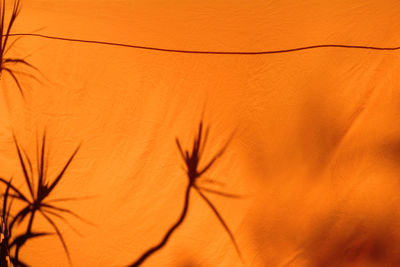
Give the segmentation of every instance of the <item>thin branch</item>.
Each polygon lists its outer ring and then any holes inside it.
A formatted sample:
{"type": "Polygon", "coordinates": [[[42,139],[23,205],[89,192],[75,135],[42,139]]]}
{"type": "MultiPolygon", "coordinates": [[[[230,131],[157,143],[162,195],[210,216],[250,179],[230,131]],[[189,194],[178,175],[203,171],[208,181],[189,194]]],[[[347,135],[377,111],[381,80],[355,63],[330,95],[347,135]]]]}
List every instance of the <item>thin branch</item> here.
{"type": "Polygon", "coordinates": [[[130,267],[135,267],[139,266],[149,257],[156,252],[163,248],[167,243],[169,239],[175,230],[182,224],[186,217],[189,205],[189,201],[191,188],[191,185],[189,184],[186,189],[184,205],[182,212],[179,218],[175,224],[170,228],[163,238],[160,243],[155,246],[154,246],[149,249],[144,253],[133,263],[128,266],[130,267]]]}

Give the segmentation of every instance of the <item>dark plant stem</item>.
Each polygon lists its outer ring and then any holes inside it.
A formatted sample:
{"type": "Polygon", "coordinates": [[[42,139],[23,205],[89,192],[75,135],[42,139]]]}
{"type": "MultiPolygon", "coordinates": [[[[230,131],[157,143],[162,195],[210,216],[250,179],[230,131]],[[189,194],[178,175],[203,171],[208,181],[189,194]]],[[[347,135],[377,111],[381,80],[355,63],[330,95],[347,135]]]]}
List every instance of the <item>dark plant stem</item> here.
{"type": "MultiPolygon", "coordinates": [[[[27,229],[26,234],[27,234],[31,233],[32,225],[33,225],[33,221],[36,210],[34,209],[31,214],[27,229]]],[[[19,252],[20,248],[25,244],[23,243],[19,243],[16,245],[15,256],[15,261],[18,265],[19,263],[19,252]]]]}
{"type": "Polygon", "coordinates": [[[19,251],[21,247],[21,245],[19,244],[17,244],[16,247],[14,259],[15,259],[15,264],[18,264],[19,262],[19,251]]]}
{"type": "Polygon", "coordinates": [[[186,217],[188,211],[189,203],[190,193],[192,186],[190,182],[186,189],[184,206],[181,214],[179,218],[175,224],[170,228],[163,238],[160,243],[155,246],[154,246],[149,249],[138,258],[135,262],[128,266],[131,267],[135,267],[139,266],[149,257],[156,252],[164,247],[173,233],[183,222],[186,217]]]}
{"type": "MultiPolygon", "coordinates": [[[[6,230],[5,232],[5,228],[1,227],[3,226],[3,219],[0,219],[0,223],[2,224],[0,227],[2,234],[4,234],[4,238],[0,244],[0,266],[7,266],[7,256],[9,256],[8,240],[6,230]]],[[[3,212],[5,212],[4,209],[3,212]]]]}
{"type": "Polygon", "coordinates": [[[32,226],[34,217],[36,210],[34,209],[31,214],[31,215],[28,226],[27,231],[27,233],[31,233],[32,226]]]}

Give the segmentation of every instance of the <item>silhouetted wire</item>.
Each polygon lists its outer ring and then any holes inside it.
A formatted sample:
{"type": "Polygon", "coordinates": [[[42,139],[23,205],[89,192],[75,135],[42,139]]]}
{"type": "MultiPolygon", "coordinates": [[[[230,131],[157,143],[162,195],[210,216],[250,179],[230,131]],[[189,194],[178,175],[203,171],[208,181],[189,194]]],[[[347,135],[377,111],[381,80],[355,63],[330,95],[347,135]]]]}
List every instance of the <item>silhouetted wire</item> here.
{"type": "Polygon", "coordinates": [[[294,52],[298,51],[321,48],[335,48],[358,49],[376,50],[383,51],[390,51],[399,50],[400,46],[394,47],[378,47],[374,46],[352,45],[331,44],[327,44],[315,45],[293,48],[287,49],[273,50],[259,51],[212,51],[190,50],[172,49],[156,47],[119,43],[102,41],[69,38],[32,33],[15,33],[13,34],[9,34],[9,36],[26,36],[39,37],[49,39],[65,41],[97,44],[123,47],[139,49],[156,51],[165,52],[180,53],[193,54],[205,54],[228,55],[262,55],[284,53],[294,52]]]}

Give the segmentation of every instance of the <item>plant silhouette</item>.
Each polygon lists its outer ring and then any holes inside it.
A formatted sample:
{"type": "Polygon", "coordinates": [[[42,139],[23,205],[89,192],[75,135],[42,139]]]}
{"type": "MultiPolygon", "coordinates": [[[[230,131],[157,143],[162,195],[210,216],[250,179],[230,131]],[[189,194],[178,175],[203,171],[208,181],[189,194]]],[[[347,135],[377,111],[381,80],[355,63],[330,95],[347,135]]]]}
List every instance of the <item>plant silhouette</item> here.
{"type": "Polygon", "coordinates": [[[14,257],[11,257],[10,252],[11,248],[17,244],[22,242],[26,242],[26,240],[39,236],[46,235],[46,233],[25,233],[18,236],[12,242],[12,235],[11,230],[9,226],[9,218],[12,217],[11,212],[11,207],[13,199],[10,196],[9,190],[12,186],[10,180],[7,184],[7,187],[3,196],[3,204],[1,212],[1,241],[0,262],[0,266],[4,267],[13,266],[12,263],[16,266],[22,266],[20,267],[28,266],[27,264],[20,261],[17,262],[14,257]],[[9,197],[11,198],[9,205],[7,205],[9,197]]]}
{"type": "Polygon", "coordinates": [[[200,121],[198,133],[194,140],[194,141],[191,153],[187,150],[183,151],[182,147],[178,138],[176,138],[176,143],[180,154],[185,162],[186,168],[186,174],[188,178],[188,184],[186,188],[184,202],[184,206],[180,216],[176,222],[172,225],[158,244],[150,248],[141,255],[136,261],[128,266],[133,267],[139,266],[144,262],[152,255],[163,248],[167,243],[171,236],[185,220],[188,210],[191,190],[194,189],[212,210],[228,234],[241,260],[242,260],[241,253],[233,234],[214,205],[203,192],[203,191],[225,197],[236,198],[240,198],[243,196],[226,193],[203,187],[197,183],[199,178],[212,167],[215,162],[222,156],[229,144],[233,136],[233,134],[222,148],[221,148],[203,168],[198,167],[203,154],[208,137],[209,131],[208,127],[203,134],[203,122],[200,121]]]}
{"type": "Polygon", "coordinates": [[[3,195],[3,199],[1,213],[1,220],[0,229],[1,233],[0,244],[0,266],[9,266],[10,260],[10,242],[9,244],[10,237],[10,233],[8,227],[8,222],[10,217],[11,203],[8,206],[8,201],[10,185],[10,182],[8,182],[7,185],[5,192],[3,195]]]}
{"type": "Polygon", "coordinates": [[[22,209],[15,214],[9,223],[10,208],[6,209],[6,204],[3,205],[3,222],[5,226],[6,232],[7,243],[10,249],[15,246],[15,251],[14,256],[10,258],[15,266],[26,266],[19,259],[19,252],[26,242],[30,239],[53,234],[49,232],[34,232],[32,229],[35,217],[35,215],[40,214],[51,225],[62,244],[70,265],[72,265],[70,254],[68,248],[61,232],[52,217],[55,217],[63,221],[74,230],[75,230],[68,222],[64,215],[71,215],[83,221],[86,221],[71,210],[54,205],[53,203],[62,201],[73,200],[73,198],[55,199],[48,199],[50,195],[61,180],[80,147],[78,146],[58,173],[53,181],[49,181],[47,177],[48,161],[46,151],[46,134],[44,131],[42,139],[41,146],[37,145],[37,172],[34,176],[34,170],[32,162],[23,148],[21,148],[14,134],[13,136],[25,183],[29,191],[29,195],[24,194],[21,190],[14,186],[10,181],[0,178],[0,182],[7,185],[7,189],[4,195],[5,200],[4,203],[7,203],[7,198],[18,200],[24,204],[22,209]],[[11,234],[15,225],[18,225],[29,217],[28,225],[25,233],[13,238],[11,234]]]}
{"type": "Polygon", "coordinates": [[[21,84],[18,78],[18,75],[24,75],[34,79],[38,81],[35,76],[31,75],[31,74],[15,70],[11,67],[17,64],[24,65],[34,70],[39,71],[36,67],[29,63],[23,58],[17,58],[7,57],[7,53],[22,36],[9,43],[9,38],[11,35],[11,30],[18,16],[21,9],[20,0],[15,0],[13,6],[12,13],[10,17],[7,26],[5,22],[6,16],[6,7],[5,0],[0,3],[0,76],[5,72],[9,74],[15,82],[23,98],[24,95],[21,84]]]}

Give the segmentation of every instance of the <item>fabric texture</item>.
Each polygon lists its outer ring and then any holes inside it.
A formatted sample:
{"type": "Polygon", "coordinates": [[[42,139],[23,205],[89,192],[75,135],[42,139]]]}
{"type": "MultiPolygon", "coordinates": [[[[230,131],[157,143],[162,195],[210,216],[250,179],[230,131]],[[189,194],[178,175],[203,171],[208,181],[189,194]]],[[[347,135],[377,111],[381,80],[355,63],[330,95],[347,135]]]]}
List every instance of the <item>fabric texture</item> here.
{"type": "MultiPolygon", "coordinates": [[[[81,236],[59,218],[54,218],[65,239],[74,266],[126,266],[162,239],[168,229],[179,217],[183,208],[187,178],[175,138],[179,138],[183,148],[191,148],[201,120],[210,129],[201,166],[211,159],[234,133],[233,138],[222,155],[201,179],[215,181],[206,185],[221,191],[247,196],[239,199],[208,194],[235,237],[243,258],[242,263],[229,236],[213,212],[196,192],[191,193],[187,217],[163,248],[144,262],[146,266],[400,266],[399,200],[400,104],[399,52],[329,47],[280,54],[254,55],[187,54],[23,36],[9,51],[11,56],[25,58],[41,72],[16,64],[16,70],[34,75],[38,80],[26,75],[19,75],[24,99],[12,78],[6,74],[1,75],[0,122],[0,176],[13,181],[23,193],[28,193],[13,139],[13,133],[35,164],[37,146],[45,129],[49,180],[53,180],[77,147],[82,145],[50,198],[89,198],[59,203],[95,225],[89,224],[65,213],[68,222],[81,236]]],[[[250,1],[228,0],[201,1],[159,0],[127,1],[84,0],[74,1],[26,0],[21,2],[21,10],[12,33],[36,33],[53,36],[174,49],[212,51],[258,51],[287,49],[311,45],[334,44],[391,47],[400,46],[399,0],[330,1],[250,1]]],[[[62,244],[55,234],[30,240],[20,251],[20,259],[32,266],[69,266],[62,244]]],[[[36,231],[55,231],[47,221],[38,215],[32,228],[36,231]]],[[[28,220],[17,227],[23,232],[28,220]]]]}

